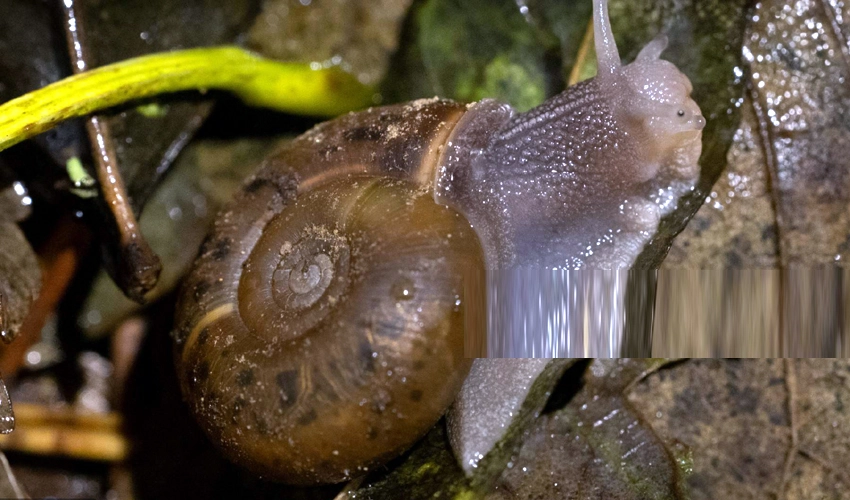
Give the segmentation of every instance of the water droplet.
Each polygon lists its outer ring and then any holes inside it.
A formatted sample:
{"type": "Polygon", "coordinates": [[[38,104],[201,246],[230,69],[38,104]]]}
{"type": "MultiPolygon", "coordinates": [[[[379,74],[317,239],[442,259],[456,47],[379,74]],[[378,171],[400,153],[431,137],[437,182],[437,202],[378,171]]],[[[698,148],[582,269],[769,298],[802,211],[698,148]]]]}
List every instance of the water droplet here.
{"type": "Polygon", "coordinates": [[[13,431],[15,427],[15,418],[10,398],[4,381],[0,378],[0,434],[7,434],[13,431]]]}
{"type": "Polygon", "coordinates": [[[399,301],[407,301],[414,298],[415,288],[413,280],[409,278],[404,277],[392,285],[391,291],[392,297],[399,301]]]}

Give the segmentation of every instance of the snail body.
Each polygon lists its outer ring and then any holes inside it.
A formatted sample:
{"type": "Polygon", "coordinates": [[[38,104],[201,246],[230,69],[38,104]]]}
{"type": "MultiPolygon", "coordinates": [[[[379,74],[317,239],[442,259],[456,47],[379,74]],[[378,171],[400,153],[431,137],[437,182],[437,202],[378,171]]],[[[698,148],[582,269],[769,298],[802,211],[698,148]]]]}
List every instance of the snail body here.
{"type": "Polygon", "coordinates": [[[403,452],[437,422],[459,390],[472,362],[464,357],[464,335],[485,330],[484,270],[523,265],[570,268],[627,266],[651,235],[665,206],[653,198],[662,184],[676,191],[694,181],[703,120],[690,96],[690,82],[670,63],[658,58],[666,42],[656,38],[629,66],[621,66],[610,31],[605,0],[594,1],[599,77],[566,90],[528,113],[517,114],[507,105],[488,99],[468,105],[437,98],[371,109],[320,124],[268,158],[217,219],[180,293],[175,327],[176,357],[182,391],[201,426],[228,457],[267,478],[293,483],[335,482],[348,479],[403,452]]]}

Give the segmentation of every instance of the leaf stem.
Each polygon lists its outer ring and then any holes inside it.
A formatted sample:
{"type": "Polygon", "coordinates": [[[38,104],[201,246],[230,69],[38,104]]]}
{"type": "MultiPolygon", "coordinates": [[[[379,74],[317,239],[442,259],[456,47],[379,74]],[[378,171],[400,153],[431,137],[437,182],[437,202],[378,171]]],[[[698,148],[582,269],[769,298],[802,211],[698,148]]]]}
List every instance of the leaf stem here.
{"type": "Polygon", "coordinates": [[[72,76],[12,100],[0,106],[0,150],[46,131],[62,121],[135,100],[159,94],[183,91],[216,89],[232,92],[247,104],[297,114],[332,116],[363,107],[371,103],[374,90],[358,82],[355,77],[337,68],[313,69],[308,64],[279,62],[266,59],[238,47],[224,46],[161,53],[126,60],[72,76]]]}

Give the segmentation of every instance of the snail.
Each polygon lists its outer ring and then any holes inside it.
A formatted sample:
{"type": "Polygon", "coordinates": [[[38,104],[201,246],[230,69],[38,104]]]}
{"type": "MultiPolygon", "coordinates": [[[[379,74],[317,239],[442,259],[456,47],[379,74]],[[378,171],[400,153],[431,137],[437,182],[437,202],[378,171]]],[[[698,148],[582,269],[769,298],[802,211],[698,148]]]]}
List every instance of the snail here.
{"type": "Polygon", "coordinates": [[[520,265],[615,268],[627,266],[650,236],[673,195],[694,185],[704,120],[690,95],[691,83],[674,65],[659,58],[667,42],[662,36],[647,44],[631,65],[622,65],[613,39],[605,0],[593,1],[599,76],[571,87],[527,113],[515,114],[510,106],[488,99],[468,105],[437,98],[374,108],[320,124],[269,157],[220,214],[179,294],[174,334],[176,363],[184,396],[201,426],[227,457],[266,478],[291,483],[339,482],[360,474],[402,453],[433,426],[451,403],[471,366],[463,351],[464,334],[484,329],[484,271],[520,265]]]}

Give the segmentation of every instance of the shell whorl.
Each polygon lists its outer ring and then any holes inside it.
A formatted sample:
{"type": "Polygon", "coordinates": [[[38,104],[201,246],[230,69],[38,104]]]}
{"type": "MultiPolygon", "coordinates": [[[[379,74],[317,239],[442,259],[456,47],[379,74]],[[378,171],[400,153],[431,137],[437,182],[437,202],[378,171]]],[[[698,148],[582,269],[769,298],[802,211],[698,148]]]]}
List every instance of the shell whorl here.
{"type": "MultiPolygon", "coordinates": [[[[306,208],[303,201],[296,201],[296,209],[271,221],[264,231],[244,265],[239,286],[239,309],[241,317],[255,334],[269,334],[278,338],[295,339],[321,322],[346,291],[349,283],[351,249],[348,239],[338,233],[339,222],[331,219],[336,215],[345,217],[348,211],[324,212],[306,208]]],[[[316,196],[307,196],[312,201],[316,196]]]]}
{"type": "Polygon", "coordinates": [[[351,115],[318,127],[270,159],[220,216],[180,294],[175,335],[177,364],[184,395],[202,427],[231,459],[264,476],[291,483],[340,482],[400,453],[437,422],[459,389],[472,361],[463,357],[463,331],[484,328],[466,311],[484,308],[482,290],[472,290],[484,269],[480,242],[468,222],[455,211],[435,203],[431,186],[416,179],[433,178],[424,162],[437,157],[432,144],[444,137],[459,114],[457,105],[436,103],[434,113],[419,112],[419,134],[393,132],[393,125],[408,112],[399,105],[361,116],[351,115]],[[397,145],[394,153],[414,162],[366,155],[366,142],[384,140],[397,145]],[[386,168],[404,164],[407,172],[386,168]]]}

